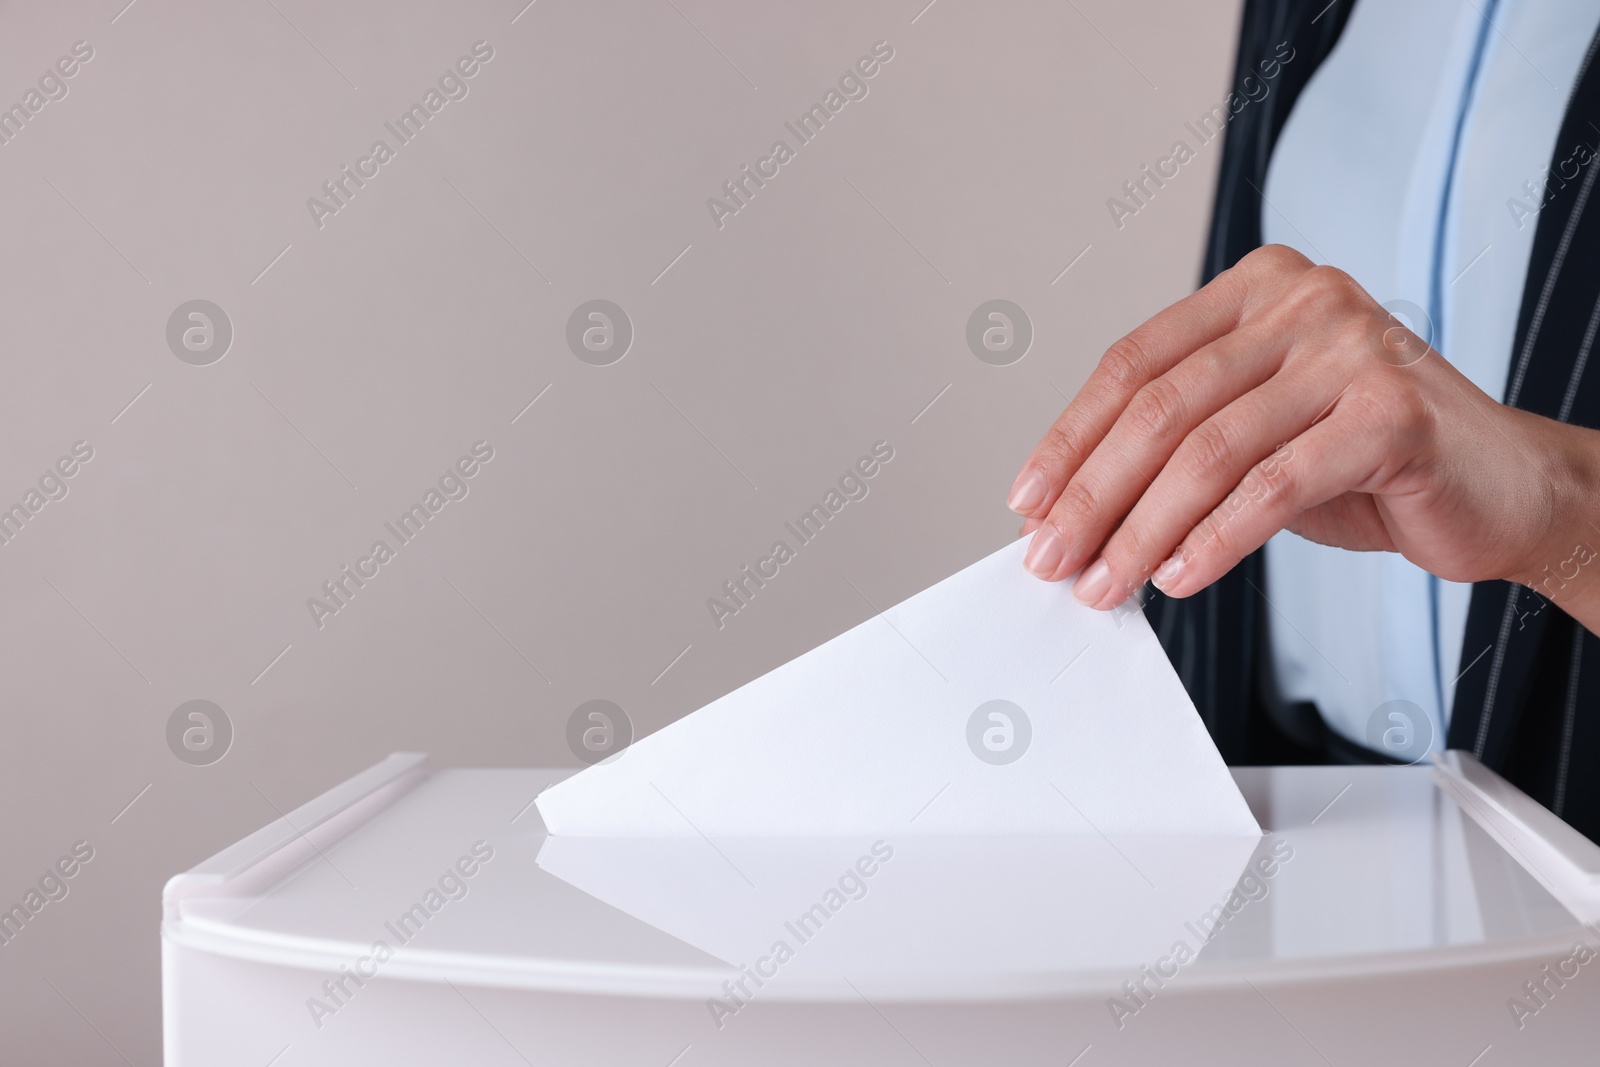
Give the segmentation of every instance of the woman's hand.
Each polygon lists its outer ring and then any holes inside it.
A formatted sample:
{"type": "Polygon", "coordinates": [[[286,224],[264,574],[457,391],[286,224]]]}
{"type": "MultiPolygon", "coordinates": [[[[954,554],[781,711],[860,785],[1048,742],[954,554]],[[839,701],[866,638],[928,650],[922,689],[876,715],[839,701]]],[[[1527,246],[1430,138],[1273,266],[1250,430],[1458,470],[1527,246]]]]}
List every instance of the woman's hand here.
{"type": "Polygon", "coordinates": [[[1281,529],[1346,549],[1396,551],[1437,576],[1454,581],[1507,579],[1535,587],[1597,630],[1600,526],[1600,435],[1498,404],[1403,326],[1347,275],[1281,245],[1257,250],[1196,293],[1162,311],[1115,344],[1025,463],[1008,500],[1033,534],[1024,565],[1039,577],[1056,581],[1082,570],[1073,588],[1078,599],[1101,610],[1118,606],[1150,578],[1166,594],[1182,598],[1203,589],[1281,529]]]}

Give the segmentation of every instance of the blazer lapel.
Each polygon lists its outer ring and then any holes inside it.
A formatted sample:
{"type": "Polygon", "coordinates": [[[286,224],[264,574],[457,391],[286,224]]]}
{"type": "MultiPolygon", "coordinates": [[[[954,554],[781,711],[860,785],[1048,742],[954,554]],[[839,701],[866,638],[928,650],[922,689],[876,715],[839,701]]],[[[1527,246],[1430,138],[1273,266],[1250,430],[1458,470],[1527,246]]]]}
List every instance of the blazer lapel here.
{"type": "MultiPolygon", "coordinates": [[[[1519,317],[1504,403],[1547,417],[1590,427],[1600,427],[1600,373],[1590,373],[1600,320],[1600,103],[1600,62],[1596,61],[1598,33],[1583,62],[1553,152],[1544,206],[1539,216],[1519,317]]],[[[1473,590],[1461,662],[1470,665],[1457,684],[1448,739],[1451,747],[1467,749],[1494,767],[1510,760],[1526,715],[1559,715],[1560,707],[1530,706],[1527,698],[1536,673],[1559,669],[1576,673],[1581,666],[1583,642],[1572,638],[1572,621],[1535,590],[1499,581],[1478,583],[1473,590]]],[[[1549,561],[1557,581],[1564,560],[1549,561]]],[[[1599,529],[1592,544],[1600,550],[1599,529]]]]}

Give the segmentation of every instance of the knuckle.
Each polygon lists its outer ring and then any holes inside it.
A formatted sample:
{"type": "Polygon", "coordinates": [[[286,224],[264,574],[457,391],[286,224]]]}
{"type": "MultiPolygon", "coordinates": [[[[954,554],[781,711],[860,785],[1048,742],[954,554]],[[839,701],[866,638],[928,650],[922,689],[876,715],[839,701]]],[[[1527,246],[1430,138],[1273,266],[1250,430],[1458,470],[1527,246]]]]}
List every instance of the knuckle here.
{"type": "Polygon", "coordinates": [[[1366,358],[1369,351],[1376,347],[1380,349],[1384,347],[1384,332],[1390,328],[1390,323],[1382,317],[1369,314],[1352,318],[1335,329],[1330,337],[1332,350],[1339,353],[1366,358]]]}
{"type": "Polygon", "coordinates": [[[1145,531],[1130,523],[1121,527],[1106,546],[1102,553],[1117,579],[1133,587],[1140,585],[1150,577],[1153,565],[1147,562],[1153,557],[1150,549],[1151,539],[1145,531]]]}
{"type": "Polygon", "coordinates": [[[1128,406],[1127,412],[1133,427],[1145,436],[1161,439],[1166,438],[1178,429],[1182,422],[1184,406],[1178,390],[1168,378],[1162,377],[1152,381],[1140,389],[1128,406]]]}
{"type": "Polygon", "coordinates": [[[1184,361],[1187,370],[1193,372],[1199,381],[1210,382],[1220,380],[1231,364],[1236,363],[1241,356],[1236,344],[1225,343],[1214,343],[1203,346],[1184,361]]]}
{"type": "Polygon", "coordinates": [[[1078,420],[1069,416],[1064,416],[1047,430],[1043,450],[1054,459],[1065,461],[1074,461],[1086,455],[1086,438],[1078,425],[1078,420]]]}
{"type": "Polygon", "coordinates": [[[1354,306],[1364,293],[1359,284],[1343,270],[1327,265],[1315,265],[1303,273],[1295,286],[1294,295],[1304,308],[1328,311],[1354,306]]]}
{"type": "Polygon", "coordinates": [[[1234,451],[1227,432],[1222,425],[1215,421],[1208,421],[1195,429],[1186,440],[1183,449],[1182,469],[1194,480],[1204,482],[1212,480],[1227,470],[1232,463],[1234,451]]]}
{"type": "Polygon", "coordinates": [[[1281,274],[1289,272],[1305,270],[1312,263],[1304,255],[1294,249],[1282,244],[1267,244],[1253,250],[1240,260],[1240,265],[1252,271],[1260,271],[1270,274],[1281,274]]]}
{"type": "Polygon", "coordinates": [[[1354,280],[1345,270],[1326,264],[1315,264],[1304,273],[1304,280],[1309,283],[1321,287],[1341,290],[1355,285],[1354,280]]]}
{"type": "Polygon", "coordinates": [[[1072,479],[1062,491],[1052,511],[1052,518],[1058,520],[1058,525],[1065,525],[1068,529],[1085,524],[1096,515],[1098,507],[1098,501],[1093,492],[1078,479],[1072,479]]]}
{"type": "Polygon", "coordinates": [[[1151,363],[1151,359],[1139,339],[1131,334],[1115,342],[1103,355],[1098,368],[1107,384],[1114,389],[1125,393],[1137,388],[1146,380],[1151,363]]]}
{"type": "Polygon", "coordinates": [[[1252,497],[1265,509],[1276,510],[1282,505],[1293,502],[1297,495],[1300,483],[1295,471],[1269,456],[1253,468],[1249,478],[1254,480],[1258,487],[1252,497]]]}
{"type": "Polygon", "coordinates": [[[1105,436],[1082,414],[1067,411],[1046,433],[1040,450],[1046,459],[1050,459],[1052,468],[1070,475],[1088,459],[1105,436]]]}

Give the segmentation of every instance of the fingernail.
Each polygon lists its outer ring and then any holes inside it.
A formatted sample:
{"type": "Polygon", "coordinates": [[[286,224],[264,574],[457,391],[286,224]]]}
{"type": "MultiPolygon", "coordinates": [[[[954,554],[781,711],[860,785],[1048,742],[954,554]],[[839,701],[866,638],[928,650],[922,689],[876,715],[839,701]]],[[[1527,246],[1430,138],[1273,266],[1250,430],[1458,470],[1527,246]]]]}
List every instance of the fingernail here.
{"type": "Polygon", "coordinates": [[[1154,584],[1165,592],[1183,571],[1184,559],[1181,547],[1156,569],[1152,577],[1154,584]]]}
{"type": "Polygon", "coordinates": [[[1039,506],[1043,502],[1047,488],[1044,476],[1035,468],[1029,467],[1019,474],[1010,492],[1007,503],[1010,509],[1020,514],[1024,514],[1039,506]]]}
{"type": "Polygon", "coordinates": [[[1031,573],[1040,578],[1047,579],[1053,576],[1062,561],[1065,551],[1064,541],[1053,525],[1044,524],[1033,535],[1024,560],[1024,566],[1031,573]]]}
{"type": "Polygon", "coordinates": [[[1103,558],[1097,560],[1083,571],[1074,585],[1073,596],[1085,605],[1094,606],[1104,597],[1111,585],[1111,574],[1109,566],[1103,558]]]}

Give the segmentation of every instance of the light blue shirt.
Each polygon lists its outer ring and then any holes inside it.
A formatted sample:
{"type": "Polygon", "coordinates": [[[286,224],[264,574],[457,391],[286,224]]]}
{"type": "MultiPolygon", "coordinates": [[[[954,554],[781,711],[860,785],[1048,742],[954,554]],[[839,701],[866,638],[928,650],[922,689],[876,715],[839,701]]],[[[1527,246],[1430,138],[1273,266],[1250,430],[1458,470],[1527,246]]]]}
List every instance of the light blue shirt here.
{"type": "MultiPolygon", "coordinates": [[[[1263,238],[1349,272],[1378,302],[1409,301],[1433,320],[1432,345],[1488,395],[1502,400],[1538,213],[1565,105],[1600,16],[1600,0],[1359,0],[1339,42],[1299,98],[1274,150],[1264,191],[1263,238]]],[[[1462,648],[1471,586],[1436,579],[1394,553],[1357,553],[1317,545],[1285,532],[1271,539],[1266,553],[1268,614],[1278,687],[1285,699],[1313,701],[1332,730],[1364,745],[1374,710],[1391,699],[1411,700],[1431,719],[1433,748],[1442,747],[1456,681],[1481,651],[1462,648]]],[[[1568,145],[1554,157],[1563,160],[1578,146],[1568,145]]],[[[1420,335],[1428,328],[1400,315],[1420,335]]],[[[1586,145],[1600,145],[1600,131],[1586,145]]]]}

